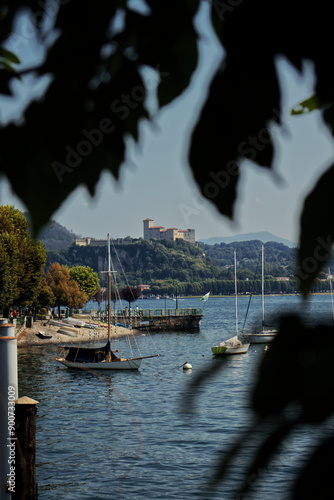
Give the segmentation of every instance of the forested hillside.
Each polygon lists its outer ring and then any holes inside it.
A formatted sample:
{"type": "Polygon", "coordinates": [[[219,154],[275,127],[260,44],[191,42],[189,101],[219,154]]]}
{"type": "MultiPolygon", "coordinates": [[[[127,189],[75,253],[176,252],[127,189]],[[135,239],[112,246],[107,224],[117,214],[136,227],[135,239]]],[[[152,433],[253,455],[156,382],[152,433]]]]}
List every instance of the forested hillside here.
{"type": "Polygon", "coordinates": [[[41,232],[39,237],[40,239],[47,249],[54,250],[59,250],[67,248],[75,242],[75,239],[80,237],[67,229],[56,221],[51,221],[41,232]]]}
{"type": "MultiPolygon", "coordinates": [[[[117,279],[120,286],[127,284],[135,285],[144,284],[151,285],[148,293],[161,294],[183,293],[188,294],[203,294],[210,290],[212,294],[234,294],[233,251],[237,252],[239,293],[261,293],[261,242],[257,240],[224,244],[208,245],[201,243],[192,245],[182,240],[170,241],[146,240],[140,239],[134,240],[130,239],[122,242],[111,242],[111,254],[113,267],[117,272],[117,279]]],[[[265,293],[297,293],[299,284],[295,278],[295,250],[277,242],[267,242],[265,246],[265,293]]],[[[47,268],[54,261],[70,267],[78,265],[89,266],[99,274],[101,285],[105,286],[105,275],[100,273],[107,270],[107,246],[78,246],[74,244],[64,250],[56,251],[48,251],[47,268]]],[[[329,290],[329,281],[317,281],[314,286],[313,291],[329,290]]],[[[326,280],[326,274],[318,276],[326,280]]]]}
{"type": "MultiPolygon", "coordinates": [[[[56,250],[54,251],[62,250],[67,248],[74,243],[77,238],[80,238],[80,236],[67,229],[66,227],[55,221],[51,220],[41,231],[38,238],[45,246],[46,250],[56,250]]],[[[29,222],[29,214],[26,212],[22,213],[29,222]]]]}
{"type": "MultiPolygon", "coordinates": [[[[233,252],[236,251],[238,263],[238,274],[240,277],[245,274],[243,270],[248,270],[253,272],[248,273],[248,277],[259,273],[259,267],[261,264],[261,250],[262,242],[258,240],[252,240],[243,242],[223,243],[211,245],[200,243],[203,250],[210,259],[221,268],[225,268],[233,263],[233,252]]],[[[277,277],[284,277],[293,276],[295,269],[296,249],[290,248],[283,244],[274,242],[269,242],[264,245],[265,251],[265,274],[277,277]]]]}
{"type": "MultiPolygon", "coordinates": [[[[220,270],[204,253],[202,248],[188,243],[182,240],[172,241],[148,241],[140,239],[121,243],[111,243],[111,255],[113,266],[117,273],[118,281],[123,284],[126,280],[133,285],[146,284],[162,280],[167,280],[171,283],[175,282],[194,282],[218,278],[220,270]]],[[[95,272],[107,271],[107,248],[103,246],[80,246],[72,245],[66,250],[57,252],[53,251],[48,251],[47,266],[56,261],[61,264],[70,266],[79,265],[87,265],[93,268],[95,272]]]]}

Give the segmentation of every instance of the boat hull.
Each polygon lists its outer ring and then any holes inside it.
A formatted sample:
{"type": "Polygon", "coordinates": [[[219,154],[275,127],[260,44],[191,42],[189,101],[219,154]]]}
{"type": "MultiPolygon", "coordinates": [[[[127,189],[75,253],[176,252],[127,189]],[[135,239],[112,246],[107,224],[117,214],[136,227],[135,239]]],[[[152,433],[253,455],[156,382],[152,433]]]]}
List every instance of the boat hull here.
{"type": "Polygon", "coordinates": [[[219,355],[224,354],[227,348],[228,347],[222,346],[213,346],[211,349],[213,354],[215,355],[219,355]]]}
{"type": "Polygon", "coordinates": [[[249,334],[242,336],[251,344],[266,344],[272,342],[276,336],[278,332],[277,331],[273,331],[273,332],[262,333],[256,334],[249,334]]]}
{"type": "Polygon", "coordinates": [[[236,347],[231,347],[226,349],[225,354],[228,355],[239,354],[243,354],[247,353],[248,349],[250,344],[243,344],[242,346],[236,347]]]}
{"type": "Polygon", "coordinates": [[[247,353],[250,344],[249,343],[245,344],[240,341],[237,337],[234,337],[230,339],[221,343],[220,345],[212,347],[212,351],[213,355],[221,355],[238,354],[242,354],[247,353]]]}
{"type": "Polygon", "coordinates": [[[55,359],[66,367],[71,368],[85,370],[138,370],[142,362],[142,358],[127,359],[109,362],[105,361],[99,362],[81,362],[69,361],[64,358],[59,357],[55,359]]]}
{"type": "Polygon", "coordinates": [[[242,354],[247,353],[250,344],[244,344],[241,346],[235,347],[215,346],[211,348],[214,356],[227,355],[238,354],[242,354]]]}

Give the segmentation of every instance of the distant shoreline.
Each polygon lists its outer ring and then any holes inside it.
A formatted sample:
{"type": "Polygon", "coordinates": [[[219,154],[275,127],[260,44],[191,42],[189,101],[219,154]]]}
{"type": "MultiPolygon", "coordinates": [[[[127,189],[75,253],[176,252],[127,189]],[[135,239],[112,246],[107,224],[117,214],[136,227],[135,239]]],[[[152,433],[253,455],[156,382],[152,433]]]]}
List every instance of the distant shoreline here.
{"type": "MultiPolygon", "coordinates": [[[[274,297],[281,296],[285,296],[302,297],[304,296],[300,293],[269,293],[264,295],[266,296],[264,297],[276,296],[274,297]]],[[[226,298],[230,297],[234,298],[235,297],[234,292],[233,294],[227,295],[211,295],[210,293],[210,296],[208,300],[210,300],[210,298],[226,298]]],[[[178,300],[187,299],[199,299],[203,296],[201,295],[197,295],[199,296],[186,296],[178,297],[178,300]]],[[[255,293],[251,294],[251,293],[244,294],[246,293],[241,293],[237,295],[239,296],[237,297],[243,297],[256,296],[261,297],[260,293],[255,294],[255,293]]],[[[316,292],[312,293],[310,293],[306,296],[321,295],[330,295],[330,292],[316,292]]],[[[142,299],[145,300],[157,300],[155,299],[142,299]]],[[[164,300],[163,296],[158,300],[164,300]]]]}

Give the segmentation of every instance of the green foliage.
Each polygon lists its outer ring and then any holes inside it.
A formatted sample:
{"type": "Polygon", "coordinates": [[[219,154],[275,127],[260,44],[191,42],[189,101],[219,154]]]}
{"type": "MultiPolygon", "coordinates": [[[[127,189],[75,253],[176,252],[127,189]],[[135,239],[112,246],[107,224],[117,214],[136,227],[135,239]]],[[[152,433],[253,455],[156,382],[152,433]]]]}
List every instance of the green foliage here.
{"type": "Polygon", "coordinates": [[[80,290],[84,292],[88,297],[92,297],[99,290],[100,286],[98,276],[90,267],[86,266],[76,266],[69,269],[71,279],[76,281],[78,283],[80,290]]]}
{"type": "Polygon", "coordinates": [[[291,112],[292,115],[298,115],[310,112],[320,108],[321,106],[319,101],[316,95],[314,95],[309,98],[301,102],[292,109],[291,112]]]}
{"type": "MultiPolygon", "coordinates": [[[[111,256],[114,268],[117,272],[117,278],[119,285],[124,286],[125,274],[128,281],[134,284],[148,283],[154,280],[161,280],[172,279],[182,281],[197,281],[217,277],[220,272],[219,268],[209,259],[204,256],[201,248],[181,240],[177,241],[157,241],[133,240],[126,243],[113,243],[111,250],[111,256]]],[[[97,273],[107,270],[107,248],[103,246],[81,246],[73,245],[66,250],[56,252],[48,252],[48,262],[59,262],[70,267],[77,266],[89,266],[97,273]]],[[[106,285],[105,275],[101,277],[106,285]]]]}
{"type": "MultiPolygon", "coordinates": [[[[249,240],[251,241],[228,243],[230,244],[223,243],[211,245],[200,243],[205,253],[214,263],[223,268],[224,266],[233,264],[233,252],[236,251],[238,263],[238,277],[250,278],[259,275],[261,267],[261,250],[262,242],[258,240],[249,240]],[[244,273],[246,269],[253,272],[244,273]]],[[[265,276],[271,274],[276,277],[283,276],[289,276],[293,274],[296,266],[296,249],[290,248],[283,244],[274,242],[269,242],[264,245],[265,249],[265,276]]]]}
{"type": "Polygon", "coordinates": [[[44,267],[46,259],[46,253],[44,247],[40,242],[32,240],[29,234],[29,223],[21,212],[12,206],[0,206],[0,307],[6,311],[10,306],[17,305],[21,306],[32,305],[38,302],[39,295],[42,289],[45,290],[45,284],[44,267]]]}
{"type": "MultiPolygon", "coordinates": [[[[237,251],[238,267],[238,289],[240,293],[261,293],[261,242],[257,240],[246,242],[223,243],[212,245],[201,244],[192,245],[182,240],[171,241],[145,240],[129,240],[125,243],[113,243],[111,254],[119,286],[125,286],[127,281],[134,285],[148,284],[152,287],[148,293],[163,295],[176,294],[176,283],[179,287],[179,293],[190,295],[200,295],[210,290],[212,294],[228,295],[234,292],[233,252],[237,251]]],[[[295,293],[299,291],[299,284],[296,274],[296,249],[292,249],[280,243],[268,242],[265,246],[265,293],[295,293]],[[290,281],[278,281],[276,277],[287,277],[290,281]]],[[[107,269],[107,249],[103,246],[79,246],[73,245],[67,249],[59,252],[49,251],[47,255],[47,267],[54,261],[71,268],[75,266],[88,266],[100,276],[103,286],[107,286],[105,275],[99,273],[107,269]]],[[[315,292],[329,291],[329,283],[323,275],[324,281],[315,280],[310,291],[315,292]]]]}

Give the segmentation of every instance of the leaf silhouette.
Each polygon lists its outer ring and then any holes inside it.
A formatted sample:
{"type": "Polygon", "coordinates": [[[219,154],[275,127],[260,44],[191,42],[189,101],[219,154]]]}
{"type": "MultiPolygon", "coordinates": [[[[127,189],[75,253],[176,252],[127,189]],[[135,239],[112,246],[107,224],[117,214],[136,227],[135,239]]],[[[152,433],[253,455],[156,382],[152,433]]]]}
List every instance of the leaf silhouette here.
{"type": "Polygon", "coordinates": [[[334,225],[332,213],[332,195],[334,187],[334,166],[331,166],[321,177],[313,190],[307,197],[305,201],[301,218],[301,232],[299,246],[298,260],[299,268],[297,272],[300,281],[302,292],[307,293],[310,289],[310,287],[329,257],[334,239],[334,225]]]}

